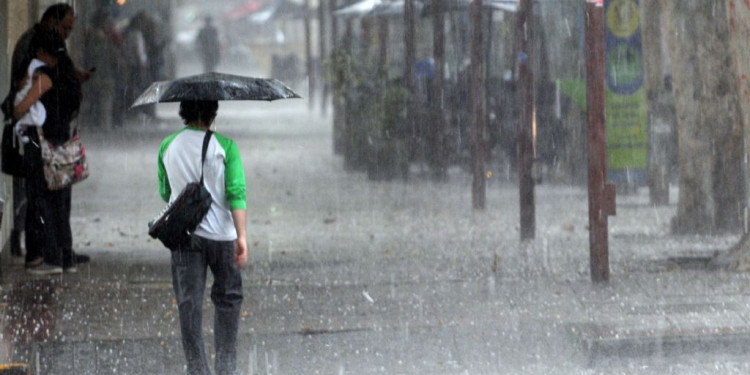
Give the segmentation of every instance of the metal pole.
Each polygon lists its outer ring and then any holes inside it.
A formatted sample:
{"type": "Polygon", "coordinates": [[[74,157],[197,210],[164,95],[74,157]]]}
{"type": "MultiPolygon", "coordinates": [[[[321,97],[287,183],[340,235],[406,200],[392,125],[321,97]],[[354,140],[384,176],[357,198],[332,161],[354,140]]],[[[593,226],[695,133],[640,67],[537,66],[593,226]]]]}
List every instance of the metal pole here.
{"type": "Polygon", "coordinates": [[[520,109],[519,114],[518,133],[520,213],[520,237],[522,241],[533,239],[535,235],[535,206],[534,183],[532,174],[534,154],[533,136],[532,129],[534,121],[534,78],[532,66],[534,33],[533,18],[533,0],[520,0],[518,29],[519,43],[518,61],[519,65],[519,97],[520,109]]]}
{"type": "Polygon", "coordinates": [[[608,215],[614,214],[615,208],[614,200],[615,192],[614,185],[606,183],[606,148],[605,125],[605,71],[603,7],[594,3],[586,2],[586,27],[585,31],[586,53],[586,74],[588,141],[589,156],[588,161],[589,234],[590,240],[590,269],[592,281],[597,282],[605,282],[609,280],[608,236],[608,215]]]}

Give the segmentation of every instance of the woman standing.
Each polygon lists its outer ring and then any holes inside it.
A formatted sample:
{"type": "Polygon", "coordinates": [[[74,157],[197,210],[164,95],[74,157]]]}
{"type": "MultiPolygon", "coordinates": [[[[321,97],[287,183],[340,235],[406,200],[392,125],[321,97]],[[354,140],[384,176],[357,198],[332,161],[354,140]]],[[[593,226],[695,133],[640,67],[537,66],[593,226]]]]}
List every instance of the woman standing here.
{"type": "MultiPolygon", "coordinates": [[[[72,249],[72,236],[70,224],[71,200],[71,186],[58,190],[48,190],[44,176],[38,131],[28,131],[29,143],[24,146],[24,165],[27,171],[26,192],[28,202],[26,224],[27,273],[42,275],[76,271],[76,265],[72,249]]],[[[67,55],[64,39],[55,31],[38,31],[30,42],[30,50],[36,52],[36,57],[47,65],[38,68],[32,77],[33,84],[27,95],[14,109],[14,118],[19,119],[39,100],[46,110],[46,118],[40,130],[47,141],[58,146],[71,138],[70,124],[77,114],[81,100],[81,85],[71,60],[67,55]]]]}
{"type": "Polygon", "coordinates": [[[179,113],[186,127],[168,136],[162,141],[158,159],[159,194],[167,202],[175,198],[189,182],[198,181],[203,175],[203,182],[213,199],[209,212],[196,229],[188,246],[172,250],[171,257],[173,286],[178,306],[183,345],[189,374],[210,374],[202,336],[202,305],[208,267],[212,272],[214,281],[211,290],[211,299],[215,308],[214,330],[216,355],[215,360],[216,375],[234,374],[236,370],[236,345],[240,311],[243,298],[240,269],[247,263],[246,224],[246,190],[243,166],[237,146],[233,141],[217,133],[207,134],[216,116],[218,108],[218,101],[182,101],[179,113]],[[204,139],[208,134],[209,140],[204,163],[201,163],[204,139]]]}

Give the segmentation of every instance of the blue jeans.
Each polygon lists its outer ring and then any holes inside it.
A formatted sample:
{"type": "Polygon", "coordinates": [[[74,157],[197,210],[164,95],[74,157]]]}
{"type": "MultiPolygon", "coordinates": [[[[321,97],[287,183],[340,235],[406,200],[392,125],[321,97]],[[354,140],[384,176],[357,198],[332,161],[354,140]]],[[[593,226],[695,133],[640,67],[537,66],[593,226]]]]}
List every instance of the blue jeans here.
{"type": "Polygon", "coordinates": [[[215,361],[216,375],[227,375],[234,374],[236,370],[236,347],[240,310],[243,298],[241,274],[234,262],[234,241],[213,241],[194,235],[189,247],[172,251],[171,256],[173,286],[178,306],[183,347],[187,363],[188,375],[210,375],[202,334],[202,306],[208,267],[211,271],[215,280],[211,289],[211,299],[215,308],[214,333],[216,354],[215,361]]]}

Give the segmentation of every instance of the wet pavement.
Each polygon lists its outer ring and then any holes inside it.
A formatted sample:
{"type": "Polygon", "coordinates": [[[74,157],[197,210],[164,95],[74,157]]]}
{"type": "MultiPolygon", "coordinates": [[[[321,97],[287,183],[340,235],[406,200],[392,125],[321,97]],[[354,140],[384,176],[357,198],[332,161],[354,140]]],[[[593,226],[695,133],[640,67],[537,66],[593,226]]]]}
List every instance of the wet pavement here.
{"type": "MultiPolygon", "coordinates": [[[[705,269],[702,259],[737,242],[737,236],[669,236],[668,227],[676,206],[650,207],[646,191],[618,197],[617,216],[610,218],[611,283],[594,285],[589,280],[586,191],[580,186],[547,183],[537,187],[537,235],[534,241],[519,243],[517,187],[503,178],[503,165],[487,167],[497,171],[488,182],[486,211],[471,210],[470,176],[459,168],[451,170],[448,183],[433,183],[417,164],[409,181],[370,182],[364,173],[344,171],[342,158],[332,154],[330,118],[308,113],[304,100],[243,105],[220,105],[217,130],[237,140],[244,159],[248,184],[248,235],[251,263],[243,272],[245,298],[239,335],[239,371],[243,374],[745,374],[750,366],[750,274],[705,269]]],[[[171,288],[168,252],[146,235],[146,223],[162,208],[156,190],[156,154],[161,137],[180,127],[174,106],[162,105],[160,123],[136,123],[114,131],[86,130],[82,136],[91,158],[91,178],[74,188],[72,222],[76,250],[94,258],[74,274],[32,278],[6,250],[0,256],[0,363],[27,362],[40,374],[184,374],[176,308],[171,288]]],[[[211,351],[212,306],[208,298],[204,303],[206,341],[211,351]]]]}

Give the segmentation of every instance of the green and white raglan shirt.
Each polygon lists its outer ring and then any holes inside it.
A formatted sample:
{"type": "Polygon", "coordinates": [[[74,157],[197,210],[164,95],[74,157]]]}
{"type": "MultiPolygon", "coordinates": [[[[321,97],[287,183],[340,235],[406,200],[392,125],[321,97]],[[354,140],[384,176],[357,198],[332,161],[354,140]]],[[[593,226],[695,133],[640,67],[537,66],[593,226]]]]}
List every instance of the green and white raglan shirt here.
{"type": "MultiPolygon", "coordinates": [[[[198,236],[217,241],[233,241],[237,236],[230,210],[239,209],[246,209],[246,186],[243,165],[238,148],[234,141],[215,132],[208,145],[203,173],[205,186],[213,198],[213,202],[208,213],[195,232],[198,236]]],[[[201,154],[205,131],[194,127],[186,127],[165,138],[161,144],[158,160],[159,193],[163,200],[168,202],[177,197],[188,183],[199,181],[201,172],[201,154]]]]}

